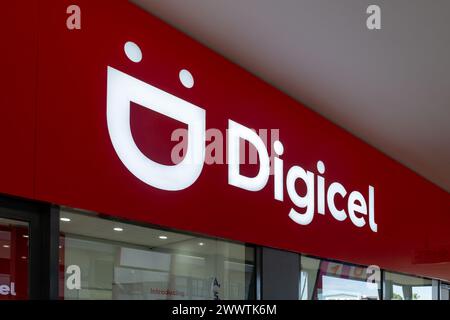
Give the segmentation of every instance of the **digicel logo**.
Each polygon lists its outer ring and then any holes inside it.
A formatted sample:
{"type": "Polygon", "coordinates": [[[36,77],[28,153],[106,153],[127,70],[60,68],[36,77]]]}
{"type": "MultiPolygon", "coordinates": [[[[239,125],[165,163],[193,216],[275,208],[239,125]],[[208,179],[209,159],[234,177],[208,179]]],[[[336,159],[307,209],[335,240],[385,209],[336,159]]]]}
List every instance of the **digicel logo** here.
{"type": "MultiPolygon", "coordinates": [[[[179,191],[187,188],[193,184],[201,174],[205,160],[205,124],[206,112],[202,108],[131,76],[108,65],[107,82],[107,125],[112,144],[118,156],[127,169],[136,177],[148,185],[162,190],[179,191]],[[187,125],[187,150],[183,159],[175,165],[164,165],[150,159],[139,150],[132,136],[130,124],[130,112],[131,102],[135,103],[183,123],[187,125]]],[[[312,222],[315,212],[324,215],[327,206],[332,216],[340,222],[349,218],[356,227],[364,227],[367,223],[365,216],[368,216],[368,223],[371,230],[377,233],[377,225],[375,221],[374,188],[369,185],[367,192],[367,201],[363,194],[357,191],[348,192],[340,182],[332,182],[326,189],[325,178],[321,175],[325,174],[325,164],[321,161],[317,161],[317,177],[312,171],[308,171],[297,165],[289,168],[285,180],[282,158],[285,149],[280,141],[275,141],[273,146],[276,155],[273,162],[274,200],[284,201],[284,185],[292,203],[297,207],[290,210],[289,217],[295,222],[301,225],[307,225],[312,222]],[[347,198],[347,210],[336,208],[335,197],[347,198]],[[295,185],[299,179],[304,183],[307,191],[304,195],[298,195],[295,185]],[[314,209],[317,201],[317,210],[314,209]],[[303,209],[300,213],[298,208],[303,209]]],[[[270,159],[265,145],[261,138],[251,129],[230,119],[228,123],[228,136],[227,143],[228,183],[233,186],[253,192],[259,191],[267,185],[270,174],[270,159]],[[253,145],[259,156],[259,170],[256,176],[251,177],[241,174],[240,169],[241,150],[240,145],[241,139],[253,145]]],[[[142,59],[142,52],[134,42],[127,42],[124,47],[126,55],[132,62],[139,63],[142,59]]],[[[192,88],[194,81],[192,75],[186,70],[181,70],[180,79],[185,88],[192,88]]]]}

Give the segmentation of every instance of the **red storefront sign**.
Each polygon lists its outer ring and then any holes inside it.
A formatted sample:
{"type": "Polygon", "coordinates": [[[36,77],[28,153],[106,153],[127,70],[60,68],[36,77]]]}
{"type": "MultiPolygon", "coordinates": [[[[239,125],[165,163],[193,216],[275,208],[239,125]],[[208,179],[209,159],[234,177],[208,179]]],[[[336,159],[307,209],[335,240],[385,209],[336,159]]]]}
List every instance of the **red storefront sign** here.
{"type": "MultiPolygon", "coordinates": [[[[449,250],[450,198],[447,193],[245,71],[126,1],[77,1],[83,13],[81,30],[69,30],[66,25],[68,1],[48,0],[6,5],[12,11],[3,21],[10,45],[0,54],[6,66],[2,81],[2,120],[0,145],[3,152],[0,162],[0,192],[96,211],[133,220],[329,258],[367,265],[377,265],[386,269],[450,280],[449,250]],[[234,128],[277,129],[284,149],[277,155],[284,169],[266,177],[251,187],[245,188],[230,175],[230,164],[202,165],[190,180],[179,175],[153,181],[155,174],[147,174],[153,164],[132,166],[140,159],[150,159],[159,164],[169,165],[172,147],[171,132],[181,126],[190,129],[189,123],[177,121],[187,109],[195,110],[204,123],[196,133],[202,138],[202,131],[212,128],[225,132],[234,128]],[[117,118],[117,131],[108,117],[108,108],[118,100],[120,88],[131,91],[124,94],[130,100],[126,122],[120,114],[117,118]],[[134,145],[121,151],[120,133],[116,144],[113,134],[128,123],[134,145]],[[184,85],[179,80],[180,70],[189,70],[195,80],[194,86],[184,85]],[[127,43],[136,44],[142,56],[127,55],[124,49],[127,43]],[[134,146],[141,152],[139,159],[127,160],[132,154],[134,146]],[[121,79],[116,86],[111,86],[114,80],[121,79]]],[[[241,173],[250,177],[258,175],[263,156],[257,165],[242,165],[241,173]]]]}

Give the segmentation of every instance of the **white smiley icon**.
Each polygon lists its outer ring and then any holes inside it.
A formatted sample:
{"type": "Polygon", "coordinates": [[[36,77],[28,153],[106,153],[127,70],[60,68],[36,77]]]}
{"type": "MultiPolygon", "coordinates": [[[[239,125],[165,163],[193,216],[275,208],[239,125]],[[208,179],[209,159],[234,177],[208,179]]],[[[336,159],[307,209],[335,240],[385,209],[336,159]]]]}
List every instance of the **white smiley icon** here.
{"type": "MultiPolygon", "coordinates": [[[[108,65],[107,74],[107,124],[110,137],[114,149],[124,166],[136,177],[145,183],[159,189],[171,191],[182,190],[192,185],[199,177],[203,168],[205,156],[205,110],[193,104],[127,74],[108,65]],[[135,103],[185,124],[188,126],[188,135],[187,150],[184,158],[180,163],[173,165],[165,165],[154,161],[143,154],[137,146],[132,135],[130,121],[130,114],[131,102],[135,103]]],[[[143,60],[142,52],[138,45],[132,42],[127,42],[124,47],[126,56],[134,63],[139,63],[143,60]]],[[[182,69],[179,74],[179,78],[184,87],[192,88],[194,84],[194,78],[188,70],[182,69]]]]}

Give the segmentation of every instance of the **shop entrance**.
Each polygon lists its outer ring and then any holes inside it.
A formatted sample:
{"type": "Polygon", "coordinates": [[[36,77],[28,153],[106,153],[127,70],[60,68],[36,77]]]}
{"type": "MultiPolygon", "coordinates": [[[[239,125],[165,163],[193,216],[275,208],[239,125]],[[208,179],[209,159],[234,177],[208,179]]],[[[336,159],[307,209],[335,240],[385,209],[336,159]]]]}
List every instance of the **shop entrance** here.
{"type": "Polygon", "coordinates": [[[58,241],[53,238],[59,234],[59,211],[51,205],[31,202],[0,195],[0,300],[50,299],[57,298],[58,264],[58,241]]]}
{"type": "Polygon", "coordinates": [[[10,219],[0,218],[0,300],[23,300],[28,298],[29,292],[28,274],[29,268],[28,262],[29,260],[29,222],[10,219]]]}

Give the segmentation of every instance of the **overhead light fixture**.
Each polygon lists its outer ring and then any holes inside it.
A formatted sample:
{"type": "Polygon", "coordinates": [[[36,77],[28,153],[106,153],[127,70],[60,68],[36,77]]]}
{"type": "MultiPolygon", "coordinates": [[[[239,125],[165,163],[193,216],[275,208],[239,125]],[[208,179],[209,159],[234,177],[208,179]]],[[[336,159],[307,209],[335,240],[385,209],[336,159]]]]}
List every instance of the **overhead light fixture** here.
{"type": "Polygon", "coordinates": [[[23,238],[29,238],[29,236],[27,235],[23,235],[23,238]]]}
{"type": "Polygon", "coordinates": [[[122,232],[123,230],[123,228],[117,227],[113,228],[113,230],[117,232],[122,232]]]}
{"type": "Polygon", "coordinates": [[[60,220],[64,222],[69,222],[72,220],[69,218],[61,217],[60,220]]]}
{"type": "Polygon", "coordinates": [[[168,237],[164,235],[162,235],[158,237],[160,238],[158,239],[164,240],[168,239],[168,237]]]}
{"type": "Polygon", "coordinates": [[[199,242],[198,245],[200,246],[204,246],[205,245],[204,242],[199,242]]]}
{"type": "Polygon", "coordinates": [[[3,248],[10,248],[10,246],[5,244],[4,246],[3,244],[3,248]]]}

